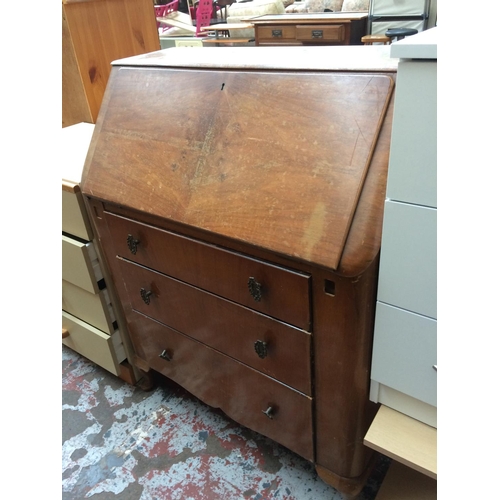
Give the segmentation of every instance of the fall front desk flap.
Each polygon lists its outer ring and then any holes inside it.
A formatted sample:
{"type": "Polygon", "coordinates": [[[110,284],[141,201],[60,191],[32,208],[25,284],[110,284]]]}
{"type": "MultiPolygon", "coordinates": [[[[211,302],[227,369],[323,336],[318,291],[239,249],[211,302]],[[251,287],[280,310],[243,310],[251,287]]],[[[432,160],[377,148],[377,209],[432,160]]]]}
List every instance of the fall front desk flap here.
{"type": "MultiPolygon", "coordinates": [[[[337,268],[394,85],[392,78],[385,74],[350,72],[264,70],[243,68],[182,68],[147,64],[149,58],[143,57],[134,65],[114,65],[87,159],[83,177],[83,193],[100,199],[218,234],[331,269],[337,268]]],[[[218,58],[227,50],[218,48],[218,58]]]]}

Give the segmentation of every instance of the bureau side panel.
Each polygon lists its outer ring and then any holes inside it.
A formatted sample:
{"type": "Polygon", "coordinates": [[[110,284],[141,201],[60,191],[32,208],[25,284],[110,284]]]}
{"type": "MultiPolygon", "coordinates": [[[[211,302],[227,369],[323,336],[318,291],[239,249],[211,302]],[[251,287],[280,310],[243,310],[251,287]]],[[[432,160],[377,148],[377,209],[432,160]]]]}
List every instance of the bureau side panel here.
{"type": "Polygon", "coordinates": [[[375,413],[376,406],[369,401],[370,370],[374,317],[377,267],[378,263],[376,259],[363,276],[355,278],[341,278],[330,273],[318,273],[313,276],[314,316],[314,333],[313,337],[315,358],[316,463],[334,474],[343,478],[355,478],[361,476],[365,470],[371,453],[363,444],[363,438],[375,413]]]}

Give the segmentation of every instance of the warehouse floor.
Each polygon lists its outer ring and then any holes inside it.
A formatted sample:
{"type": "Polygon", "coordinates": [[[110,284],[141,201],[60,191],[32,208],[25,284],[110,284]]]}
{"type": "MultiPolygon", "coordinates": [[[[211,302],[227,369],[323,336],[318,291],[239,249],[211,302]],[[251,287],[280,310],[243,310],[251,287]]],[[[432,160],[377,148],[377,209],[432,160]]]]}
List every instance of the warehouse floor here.
{"type": "MultiPolygon", "coordinates": [[[[205,405],[179,387],[160,376],[156,388],[149,393],[128,384],[63,345],[62,357],[62,500],[74,500],[88,498],[95,500],[313,500],[334,500],[343,498],[337,491],[319,479],[312,464],[272,441],[237,424],[219,411],[205,405]]],[[[389,465],[389,459],[381,457],[358,500],[373,500],[389,465]]]]}

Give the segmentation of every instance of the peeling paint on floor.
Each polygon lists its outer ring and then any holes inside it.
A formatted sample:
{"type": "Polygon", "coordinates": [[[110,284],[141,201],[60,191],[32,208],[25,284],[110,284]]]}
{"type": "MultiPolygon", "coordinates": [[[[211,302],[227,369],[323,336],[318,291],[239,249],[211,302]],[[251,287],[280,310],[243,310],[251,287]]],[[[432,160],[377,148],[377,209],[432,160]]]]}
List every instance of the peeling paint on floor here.
{"type": "MultiPolygon", "coordinates": [[[[62,500],[78,500],[88,498],[95,500],[329,500],[343,499],[339,493],[319,479],[312,464],[274,442],[232,421],[221,412],[205,405],[176,385],[166,381],[149,392],[131,386],[63,345],[62,359],[62,500]]],[[[373,500],[388,467],[388,460],[383,460],[373,473],[358,500],[373,500]]]]}

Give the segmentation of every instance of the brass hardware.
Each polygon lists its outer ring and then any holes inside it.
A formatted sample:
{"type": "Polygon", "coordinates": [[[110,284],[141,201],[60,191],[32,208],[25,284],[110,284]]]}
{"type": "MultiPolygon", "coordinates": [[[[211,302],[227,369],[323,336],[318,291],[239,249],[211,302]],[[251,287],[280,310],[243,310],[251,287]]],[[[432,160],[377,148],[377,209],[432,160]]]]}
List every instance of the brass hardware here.
{"type": "Polygon", "coordinates": [[[267,343],[263,341],[259,340],[257,340],[254,344],[254,348],[256,352],[261,359],[263,359],[267,356],[268,352],[267,347],[267,343]]]}
{"type": "Polygon", "coordinates": [[[282,36],[282,30],[280,29],[273,29],[272,32],[272,37],[275,38],[281,38],[282,36]]]}
{"type": "Polygon", "coordinates": [[[312,38],[318,39],[319,38],[323,38],[323,30],[312,30],[311,32],[312,38]]]}
{"type": "Polygon", "coordinates": [[[146,305],[149,305],[150,303],[150,296],[154,293],[151,291],[147,291],[146,289],[142,288],[141,287],[140,294],[142,299],[146,305]]]}
{"type": "Polygon", "coordinates": [[[167,361],[171,361],[172,359],[172,358],[169,354],[165,348],[159,355],[159,357],[167,361]]]}
{"type": "Polygon", "coordinates": [[[261,300],[262,296],[262,285],[256,281],[254,277],[250,277],[248,280],[248,288],[251,295],[254,299],[254,300],[258,302],[261,300]]]}
{"type": "Polygon", "coordinates": [[[273,414],[274,410],[273,410],[272,406],[270,406],[264,411],[263,409],[262,413],[264,413],[269,419],[273,419],[273,414]]]}
{"type": "Polygon", "coordinates": [[[128,234],[127,239],[127,245],[131,253],[135,255],[136,254],[139,242],[140,241],[136,239],[130,234],[128,234]]]}
{"type": "Polygon", "coordinates": [[[69,332],[66,328],[62,328],[62,339],[69,337],[69,332]]]}

